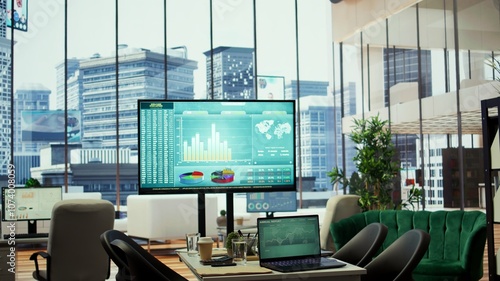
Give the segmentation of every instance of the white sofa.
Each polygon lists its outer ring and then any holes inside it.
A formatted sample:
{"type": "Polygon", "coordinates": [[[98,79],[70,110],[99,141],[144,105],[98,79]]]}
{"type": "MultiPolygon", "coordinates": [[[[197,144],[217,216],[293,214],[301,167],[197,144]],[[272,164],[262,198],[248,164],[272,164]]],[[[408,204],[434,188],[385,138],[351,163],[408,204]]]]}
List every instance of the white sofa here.
{"type": "MultiPolygon", "coordinates": [[[[162,240],[185,239],[185,233],[198,233],[198,199],[197,195],[129,195],[127,198],[127,235],[134,237],[148,239],[148,250],[150,249],[150,240],[162,240]]],[[[218,208],[217,197],[214,195],[205,195],[206,236],[217,237],[217,230],[216,219],[218,215],[218,208]]]]}

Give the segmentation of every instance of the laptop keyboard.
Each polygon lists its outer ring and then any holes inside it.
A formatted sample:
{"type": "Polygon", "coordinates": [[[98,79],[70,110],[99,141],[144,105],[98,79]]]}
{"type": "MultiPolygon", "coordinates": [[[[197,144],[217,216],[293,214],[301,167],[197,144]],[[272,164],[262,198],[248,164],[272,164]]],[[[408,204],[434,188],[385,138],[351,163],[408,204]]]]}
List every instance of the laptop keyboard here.
{"type": "Polygon", "coordinates": [[[279,261],[267,262],[270,264],[280,266],[289,266],[308,265],[313,265],[321,263],[321,259],[317,258],[307,258],[305,259],[299,259],[289,260],[279,261]]]}
{"type": "Polygon", "coordinates": [[[260,266],[266,267],[270,269],[282,272],[291,272],[309,270],[323,269],[332,268],[342,267],[347,265],[334,259],[320,258],[304,258],[302,259],[294,259],[290,260],[278,261],[262,262],[260,266]]]}

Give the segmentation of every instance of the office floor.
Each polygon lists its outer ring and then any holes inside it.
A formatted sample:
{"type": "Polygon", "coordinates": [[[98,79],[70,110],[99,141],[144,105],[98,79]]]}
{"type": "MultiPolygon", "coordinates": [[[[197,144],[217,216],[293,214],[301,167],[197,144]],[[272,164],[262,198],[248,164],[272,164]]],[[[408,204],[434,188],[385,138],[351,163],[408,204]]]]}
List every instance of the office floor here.
{"type": "MultiPolygon", "coordinates": [[[[188,268],[181,262],[180,263],[178,256],[174,254],[172,249],[185,247],[185,242],[181,240],[166,244],[153,243],[151,247],[151,253],[156,257],[189,280],[197,280],[188,268]]],[[[32,273],[34,269],[34,263],[28,259],[32,253],[41,250],[45,250],[44,245],[35,245],[28,247],[25,246],[18,248],[17,257],[17,272],[16,281],[30,281],[34,280],[32,277],[32,273]]],[[[116,276],[117,268],[112,262],[111,275],[109,280],[115,280],[114,276],[116,276]]]]}
{"type": "MultiPolygon", "coordinates": [[[[153,244],[151,247],[151,253],[160,260],[189,280],[197,280],[188,268],[181,262],[179,260],[177,256],[172,254],[173,250],[172,249],[185,247],[184,241],[179,240],[177,241],[173,241],[168,244],[153,244]]],[[[29,260],[31,253],[41,250],[45,250],[42,245],[32,245],[34,246],[18,248],[17,257],[17,272],[16,281],[30,281],[34,280],[32,277],[32,272],[34,268],[33,262],[29,260]]],[[[487,249],[486,247],[484,258],[484,274],[481,281],[488,281],[488,270],[487,249]]],[[[497,223],[495,233],[496,235],[495,239],[497,250],[500,246],[500,226],[497,223]]],[[[117,267],[112,263],[111,275],[109,280],[114,280],[114,277],[117,271],[117,267]]],[[[213,247],[216,247],[215,243],[213,247]]]]}

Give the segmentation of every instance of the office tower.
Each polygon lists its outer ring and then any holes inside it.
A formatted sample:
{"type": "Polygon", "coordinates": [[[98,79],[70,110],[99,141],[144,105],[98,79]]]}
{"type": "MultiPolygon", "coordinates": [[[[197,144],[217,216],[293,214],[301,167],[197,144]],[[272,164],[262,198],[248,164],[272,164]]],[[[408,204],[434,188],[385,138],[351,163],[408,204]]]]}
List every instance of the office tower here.
{"type": "Polygon", "coordinates": [[[335,114],[339,111],[334,109],[334,97],[328,94],[328,87],[329,83],[324,81],[299,81],[293,80],[285,86],[285,99],[297,99],[299,86],[300,84],[300,97],[298,101],[300,104],[300,144],[301,152],[298,154],[301,158],[301,171],[303,177],[315,177],[314,190],[331,190],[331,186],[329,178],[327,178],[326,173],[336,166],[336,148],[340,146],[339,138],[335,131],[340,123],[340,118],[335,118],[335,114]]]}
{"type": "Polygon", "coordinates": [[[56,67],[56,109],[63,110],[65,109],[65,102],[66,102],[68,110],[83,110],[83,98],[81,94],[79,94],[83,92],[83,81],[79,70],[80,64],[80,60],[75,58],[68,58],[67,61],[67,71],[66,78],[64,76],[65,71],[65,67],[64,62],[59,63],[56,67]],[[67,91],[65,90],[65,78],[67,81],[67,91]],[[64,95],[67,92],[67,99],[64,95]]]}
{"type": "Polygon", "coordinates": [[[334,132],[336,126],[335,122],[341,120],[334,118],[335,112],[333,104],[333,99],[332,95],[316,96],[309,96],[300,98],[300,125],[301,129],[300,133],[301,163],[301,171],[303,177],[315,177],[314,189],[319,191],[324,190],[331,190],[330,179],[325,174],[335,166],[335,148],[339,145],[335,136],[334,132]]]}
{"type": "Polygon", "coordinates": [[[39,152],[41,148],[47,145],[50,141],[35,141],[29,140],[27,141],[22,139],[22,126],[21,124],[23,111],[30,111],[49,110],[49,98],[51,91],[40,83],[30,83],[28,84],[24,84],[17,88],[14,97],[14,144],[14,162],[16,169],[16,177],[19,183],[24,183],[29,179],[31,174],[30,169],[33,167],[38,167],[40,164],[40,157],[39,152]]]}
{"type": "Polygon", "coordinates": [[[336,148],[337,152],[336,165],[332,166],[332,168],[336,166],[340,168],[343,168],[342,142],[342,137],[346,138],[345,139],[345,145],[344,149],[345,157],[345,168],[344,172],[347,177],[351,177],[352,173],[356,171],[356,167],[353,161],[352,161],[356,153],[356,148],[354,142],[350,141],[349,135],[342,136],[342,116],[341,107],[343,107],[344,112],[344,116],[356,115],[356,82],[348,82],[344,89],[343,96],[344,94],[343,104],[341,101],[341,93],[339,89],[334,91],[336,114],[336,134],[337,144],[336,148]]]}
{"type": "MultiPolygon", "coordinates": [[[[418,50],[412,49],[399,49],[396,48],[392,49],[384,49],[384,55],[389,61],[388,67],[384,63],[384,75],[385,89],[389,89],[398,83],[419,82],[419,76],[418,67],[419,63],[418,58],[418,50]]],[[[432,96],[432,85],[431,50],[420,50],[422,78],[421,84],[422,92],[422,98],[432,96]]],[[[385,105],[387,108],[389,97],[385,95],[385,105]]]]}
{"type": "MultiPolygon", "coordinates": [[[[421,92],[422,98],[432,96],[432,81],[431,54],[430,50],[421,50],[420,53],[422,78],[419,82],[419,51],[415,49],[403,49],[393,48],[391,49],[383,49],[384,57],[388,59],[389,63],[384,65],[384,85],[386,92],[394,86],[399,84],[408,83],[420,83],[421,92]]],[[[402,167],[406,170],[414,170],[418,169],[417,164],[417,147],[418,137],[414,134],[393,135],[394,143],[398,152],[398,157],[402,167]]],[[[384,95],[384,103],[386,107],[389,105],[389,95],[384,95]]],[[[411,177],[411,172],[405,176],[411,177]]],[[[404,181],[407,180],[403,178],[400,180],[404,181]]]]}
{"type": "MultiPolygon", "coordinates": [[[[395,49],[384,49],[384,57],[387,57],[390,63],[384,66],[384,81],[386,90],[400,83],[419,83],[418,56],[418,50],[406,49],[395,49]]],[[[401,163],[405,167],[415,167],[417,162],[416,143],[418,139],[416,135],[406,135],[399,135],[394,137],[394,141],[398,151],[401,163]]],[[[432,96],[432,83],[431,54],[430,50],[421,50],[420,55],[422,64],[422,79],[421,84],[422,98],[432,96]]],[[[385,106],[388,106],[389,98],[387,94],[384,98],[385,102],[385,106]]]]}
{"type": "Polygon", "coordinates": [[[206,56],[207,94],[209,99],[213,90],[213,99],[234,100],[255,99],[254,82],[254,52],[253,48],[230,47],[221,46],[213,49],[213,63],[212,60],[212,51],[203,52],[206,56]],[[211,79],[212,71],[212,67],[214,72],[213,79],[213,88],[211,79]]]}
{"type": "Polygon", "coordinates": [[[6,19],[7,15],[6,11],[7,7],[7,1],[9,0],[0,0],[0,11],[3,16],[0,19],[0,38],[6,38],[6,19]]]}
{"type": "Polygon", "coordinates": [[[329,83],[325,81],[312,81],[300,80],[299,84],[296,80],[291,80],[291,82],[285,86],[285,99],[297,99],[298,91],[297,92],[298,86],[300,84],[300,93],[300,97],[313,96],[326,96],[328,93],[328,89],[329,83]]]}
{"type": "MultiPolygon", "coordinates": [[[[129,47],[123,44],[119,46],[118,59],[120,63],[118,97],[116,97],[115,62],[115,56],[102,56],[96,53],[90,58],[68,61],[67,90],[68,109],[81,109],[83,113],[83,139],[88,140],[101,140],[103,149],[116,147],[116,121],[119,120],[119,147],[135,147],[137,143],[137,99],[193,99],[194,95],[193,81],[194,77],[193,73],[197,68],[197,62],[187,59],[184,54],[177,50],[167,50],[167,70],[168,76],[167,93],[165,93],[164,64],[165,57],[161,50],[157,52],[146,49],[129,47]],[[119,102],[119,115],[116,119],[116,98],[119,102]]],[[[60,64],[57,68],[58,78],[58,105],[64,105],[64,86],[59,83],[64,83],[63,76],[64,66],[60,64]]]]}

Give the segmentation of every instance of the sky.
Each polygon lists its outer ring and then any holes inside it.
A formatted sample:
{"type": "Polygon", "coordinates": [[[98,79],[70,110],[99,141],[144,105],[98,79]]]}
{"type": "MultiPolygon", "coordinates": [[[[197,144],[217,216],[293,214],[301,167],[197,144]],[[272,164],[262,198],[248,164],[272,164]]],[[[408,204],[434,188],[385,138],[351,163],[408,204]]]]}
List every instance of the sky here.
{"type": "MultiPolygon", "coordinates": [[[[15,89],[24,83],[40,83],[54,92],[56,84],[55,66],[64,61],[64,0],[46,0],[44,1],[29,1],[28,14],[28,32],[15,31],[14,38],[16,42],[14,53],[14,64],[15,68],[14,85],[15,89]]],[[[257,0],[257,63],[258,75],[284,76],[287,81],[296,79],[296,55],[294,5],[294,0],[257,0]]],[[[98,52],[103,56],[113,55],[115,47],[115,0],[88,0],[84,1],[68,0],[68,58],[87,58],[98,52]]],[[[167,47],[186,46],[188,50],[188,59],[198,61],[198,68],[195,72],[195,92],[198,98],[204,96],[206,81],[204,52],[210,49],[209,0],[168,0],[167,7],[167,47]]],[[[298,5],[300,79],[327,81],[331,80],[331,38],[330,1],[299,0],[298,5]]],[[[132,47],[154,49],[163,48],[164,19],[163,14],[163,0],[151,0],[146,2],[137,0],[119,0],[119,21],[118,42],[132,47]]],[[[251,0],[213,0],[213,46],[254,47],[253,29],[253,5],[251,0]]],[[[7,32],[10,39],[10,28],[7,32]]]]}

